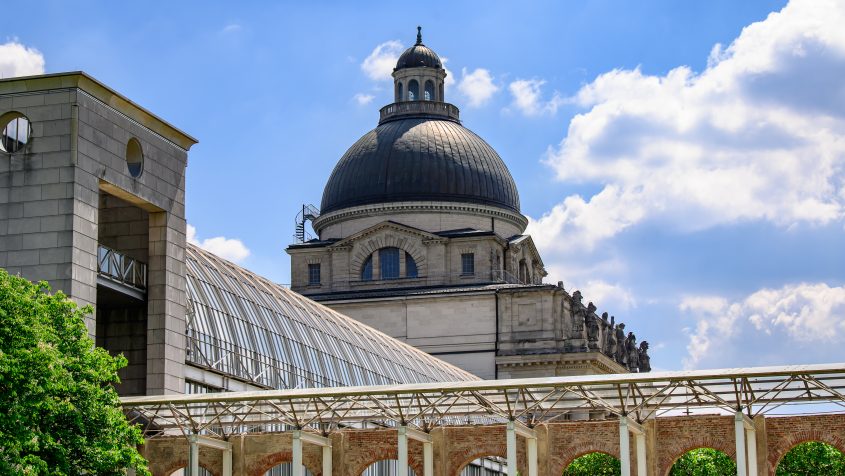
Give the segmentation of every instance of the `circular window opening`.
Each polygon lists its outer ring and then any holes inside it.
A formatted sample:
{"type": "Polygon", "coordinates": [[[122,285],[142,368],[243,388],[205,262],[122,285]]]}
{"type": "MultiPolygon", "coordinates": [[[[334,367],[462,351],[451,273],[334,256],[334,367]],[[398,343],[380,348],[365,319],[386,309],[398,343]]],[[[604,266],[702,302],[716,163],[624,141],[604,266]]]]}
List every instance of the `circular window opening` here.
{"type": "Polygon", "coordinates": [[[8,153],[15,153],[22,150],[30,140],[31,136],[31,129],[29,120],[20,113],[12,113],[6,117],[2,124],[2,132],[0,132],[0,149],[8,153]]]}
{"type": "Polygon", "coordinates": [[[136,178],[140,176],[143,171],[143,161],[144,161],[142,149],[139,141],[132,137],[127,144],[126,155],[127,167],[130,175],[136,178]]]}

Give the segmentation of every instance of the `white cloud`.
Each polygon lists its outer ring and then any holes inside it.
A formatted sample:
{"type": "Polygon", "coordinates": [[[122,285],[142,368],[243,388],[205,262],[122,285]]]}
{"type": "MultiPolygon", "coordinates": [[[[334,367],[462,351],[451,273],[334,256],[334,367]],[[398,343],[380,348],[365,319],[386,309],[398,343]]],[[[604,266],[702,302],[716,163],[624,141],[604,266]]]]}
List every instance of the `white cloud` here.
{"type": "Polygon", "coordinates": [[[222,28],[221,33],[225,34],[230,33],[235,33],[241,30],[242,28],[243,27],[239,24],[235,23],[232,23],[228,24],[222,28]]]}
{"type": "Polygon", "coordinates": [[[403,51],[403,45],[397,40],[391,40],[380,44],[374,48],[370,55],[366,57],[360,66],[362,70],[370,79],[378,81],[391,79],[391,75],[400,55],[403,51]]]}
{"type": "Polygon", "coordinates": [[[689,340],[687,347],[688,355],[684,362],[685,368],[695,368],[706,362],[705,366],[714,367],[723,366],[732,359],[748,362],[757,353],[781,353],[780,358],[817,358],[823,360],[840,359],[840,344],[845,334],[845,287],[832,287],[824,283],[800,283],[776,289],[762,289],[737,302],[731,302],[720,296],[692,296],[684,298],[679,306],[680,311],[695,318],[695,329],[687,329],[689,340]],[[741,357],[724,358],[729,350],[747,354],[741,357]],[[802,346],[806,351],[790,355],[788,349],[793,351],[802,346]]]}
{"type": "MultiPolygon", "coordinates": [[[[547,162],[563,182],[599,184],[601,191],[588,198],[571,195],[538,220],[532,221],[534,238],[540,244],[576,242],[591,246],[643,221],[656,218],[678,230],[687,231],[743,221],[762,220],[786,227],[801,223],[825,224],[845,217],[845,81],[845,2],[797,0],[760,22],[747,26],[729,47],[714,46],[705,70],[699,74],[682,65],[663,76],[646,75],[639,69],[609,71],[583,87],[571,100],[588,110],[572,119],[563,142],[548,153],[547,162]]],[[[510,85],[516,107],[527,114],[542,114],[547,108],[541,97],[542,80],[520,80],[510,85]]]]}
{"type": "Polygon", "coordinates": [[[228,238],[221,236],[205,239],[201,239],[197,236],[195,227],[191,225],[187,225],[187,241],[221,257],[236,263],[240,263],[250,255],[250,250],[238,239],[228,238]]]}
{"type": "Polygon", "coordinates": [[[447,91],[454,85],[456,81],[452,71],[447,68],[448,57],[441,57],[441,62],[444,69],[446,73],[446,77],[444,81],[444,90],[447,91]]]}
{"type": "Polygon", "coordinates": [[[45,61],[43,55],[37,49],[23,45],[14,40],[0,45],[0,78],[5,78],[43,74],[45,70],[45,61]]]}
{"type": "Polygon", "coordinates": [[[374,95],[367,94],[361,93],[356,93],[353,97],[357,104],[361,106],[368,105],[374,99],[374,95]]]}
{"type": "Polygon", "coordinates": [[[494,94],[500,89],[494,82],[489,70],[481,68],[477,68],[473,71],[468,73],[466,68],[463,68],[461,80],[458,84],[458,89],[464,96],[468,98],[468,105],[471,107],[479,107],[487,103],[494,94]]]}
{"type": "Polygon", "coordinates": [[[513,98],[512,106],[527,116],[536,116],[544,114],[554,115],[559,107],[565,103],[565,100],[561,97],[559,93],[555,92],[550,100],[543,100],[542,87],[547,81],[536,79],[527,80],[519,79],[510,83],[508,88],[513,98]]]}
{"type": "Polygon", "coordinates": [[[585,300],[592,301],[599,309],[600,314],[605,309],[611,314],[629,310],[637,305],[636,300],[632,292],[628,289],[618,284],[614,284],[601,280],[589,280],[583,286],[581,290],[585,300]]]}

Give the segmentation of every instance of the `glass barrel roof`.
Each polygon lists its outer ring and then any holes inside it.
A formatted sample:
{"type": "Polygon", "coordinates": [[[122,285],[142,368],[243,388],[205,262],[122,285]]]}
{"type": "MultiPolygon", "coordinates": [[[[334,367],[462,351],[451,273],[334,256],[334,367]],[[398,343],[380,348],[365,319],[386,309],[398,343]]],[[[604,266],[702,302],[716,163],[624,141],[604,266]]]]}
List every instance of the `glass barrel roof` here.
{"type": "Polygon", "coordinates": [[[479,380],[475,376],[386,335],[197,247],[189,244],[187,248],[187,312],[188,362],[264,386],[281,389],[292,388],[479,380]]]}

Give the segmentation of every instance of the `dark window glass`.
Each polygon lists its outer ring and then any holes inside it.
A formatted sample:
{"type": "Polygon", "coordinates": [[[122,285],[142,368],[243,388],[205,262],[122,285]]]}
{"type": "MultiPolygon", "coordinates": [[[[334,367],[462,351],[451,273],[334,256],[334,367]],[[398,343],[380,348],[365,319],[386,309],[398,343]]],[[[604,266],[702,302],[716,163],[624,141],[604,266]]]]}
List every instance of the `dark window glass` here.
{"type": "Polygon", "coordinates": [[[391,247],[392,248],[384,248],[379,251],[379,256],[381,275],[381,279],[395,279],[399,278],[399,249],[391,247]]]}
{"type": "Polygon", "coordinates": [[[361,280],[367,281],[372,279],[372,256],[367,258],[362,266],[361,276],[361,280]]]}
{"type": "Polygon", "coordinates": [[[424,93],[424,99],[427,101],[433,101],[434,99],[434,83],[429,80],[425,82],[424,93]]]}
{"type": "Polygon", "coordinates": [[[402,101],[403,99],[402,91],[403,93],[402,83],[398,83],[397,86],[396,102],[402,101]]]}
{"type": "Polygon", "coordinates": [[[315,264],[308,264],[308,270],[309,284],[311,285],[320,284],[321,280],[320,271],[320,264],[319,263],[315,264]]]}
{"type": "Polygon", "coordinates": [[[419,83],[415,80],[411,80],[408,85],[408,100],[411,101],[419,100],[419,83]]]}
{"type": "Polygon", "coordinates": [[[405,252],[406,266],[406,277],[410,278],[414,278],[418,277],[418,272],[417,265],[413,257],[409,254],[405,252]]]}
{"type": "Polygon", "coordinates": [[[462,275],[474,275],[474,253],[462,253],[461,256],[462,271],[462,275]]]}

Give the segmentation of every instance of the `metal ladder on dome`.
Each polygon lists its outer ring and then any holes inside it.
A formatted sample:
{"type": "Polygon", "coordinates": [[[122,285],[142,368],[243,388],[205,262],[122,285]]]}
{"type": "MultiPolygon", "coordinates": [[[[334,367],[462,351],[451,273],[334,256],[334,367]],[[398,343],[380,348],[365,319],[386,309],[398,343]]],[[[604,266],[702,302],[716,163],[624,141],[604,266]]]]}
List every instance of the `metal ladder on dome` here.
{"type": "Polygon", "coordinates": [[[303,243],[314,238],[311,234],[306,231],[305,226],[306,221],[312,221],[320,216],[319,210],[314,206],[310,204],[303,204],[301,209],[297,215],[295,221],[295,230],[294,239],[296,243],[303,243]]]}

